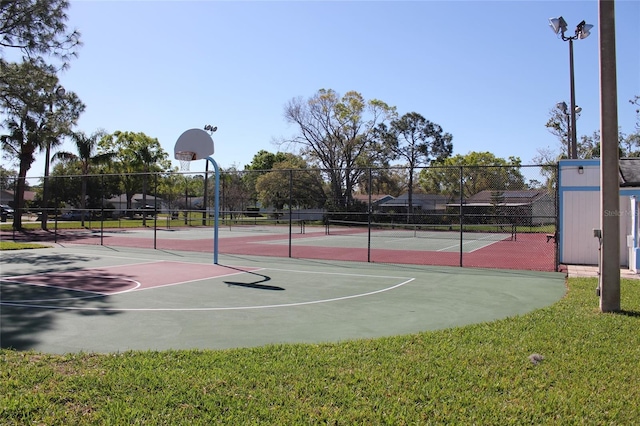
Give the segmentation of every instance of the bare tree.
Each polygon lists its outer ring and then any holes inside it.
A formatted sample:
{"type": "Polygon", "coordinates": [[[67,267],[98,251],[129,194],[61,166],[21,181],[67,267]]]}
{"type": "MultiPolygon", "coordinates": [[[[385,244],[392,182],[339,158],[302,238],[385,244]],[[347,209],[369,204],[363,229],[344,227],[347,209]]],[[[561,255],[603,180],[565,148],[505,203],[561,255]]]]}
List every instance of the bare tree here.
{"type": "Polygon", "coordinates": [[[395,108],[375,99],[366,101],[360,93],[351,90],[341,97],[333,90],[322,89],[309,99],[295,98],[288,102],[284,111],[286,121],[298,126],[298,134],[287,142],[302,146],[301,154],[312,164],[316,164],[323,168],[329,177],[332,201],[338,207],[345,208],[351,204],[354,186],[366,167],[371,165],[374,156],[371,152],[376,146],[372,134],[375,127],[380,123],[395,117],[395,108]]]}
{"type": "Polygon", "coordinates": [[[559,158],[570,158],[570,127],[569,116],[566,108],[566,104],[558,103],[549,113],[549,119],[545,125],[549,131],[551,133],[558,138],[559,144],[559,158]],[[562,105],[564,105],[564,110],[562,106],[562,105]]]}

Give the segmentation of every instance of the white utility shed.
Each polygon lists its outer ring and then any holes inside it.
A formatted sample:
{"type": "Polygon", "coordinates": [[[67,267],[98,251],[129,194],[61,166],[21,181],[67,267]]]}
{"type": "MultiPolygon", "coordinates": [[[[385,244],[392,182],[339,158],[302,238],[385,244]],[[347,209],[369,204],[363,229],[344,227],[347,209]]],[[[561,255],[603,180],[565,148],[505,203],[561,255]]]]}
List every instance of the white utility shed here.
{"type": "MultiPolygon", "coordinates": [[[[599,240],[594,235],[594,229],[600,229],[600,218],[602,213],[600,205],[600,159],[578,159],[576,160],[560,160],[559,165],[559,177],[558,182],[559,194],[559,260],[561,264],[598,265],[599,240]]],[[[631,195],[640,198],[640,158],[620,159],[620,206],[619,211],[606,213],[618,215],[620,219],[620,266],[629,266],[629,249],[627,242],[627,236],[631,234],[633,215],[631,207],[631,195]]]]}

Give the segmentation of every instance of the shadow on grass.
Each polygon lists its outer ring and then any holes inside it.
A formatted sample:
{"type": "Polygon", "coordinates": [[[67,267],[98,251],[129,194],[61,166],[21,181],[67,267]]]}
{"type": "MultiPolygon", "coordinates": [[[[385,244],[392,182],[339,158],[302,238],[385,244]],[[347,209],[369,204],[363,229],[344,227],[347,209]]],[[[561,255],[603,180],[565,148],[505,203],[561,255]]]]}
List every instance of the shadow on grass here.
{"type": "Polygon", "coordinates": [[[613,313],[629,317],[640,318],[640,312],[638,311],[621,310],[613,313]]]}

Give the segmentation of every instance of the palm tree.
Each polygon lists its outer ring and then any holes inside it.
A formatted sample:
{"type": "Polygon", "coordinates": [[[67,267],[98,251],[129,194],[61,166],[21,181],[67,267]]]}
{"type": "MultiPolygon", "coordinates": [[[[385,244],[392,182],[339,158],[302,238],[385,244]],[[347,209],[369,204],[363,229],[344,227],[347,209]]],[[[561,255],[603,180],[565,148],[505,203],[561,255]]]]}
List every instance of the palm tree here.
{"type": "Polygon", "coordinates": [[[143,188],[142,192],[143,198],[143,226],[146,226],[147,204],[148,179],[151,172],[152,166],[166,157],[166,154],[162,151],[155,149],[146,144],[138,147],[135,153],[135,163],[142,166],[144,174],[143,175],[143,188]]]}
{"type": "Polygon", "coordinates": [[[78,161],[81,169],[81,188],[80,207],[83,212],[81,218],[83,227],[85,218],[84,211],[86,202],[87,184],[90,171],[92,166],[106,163],[110,161],[116,154],[109,152],[95,154],[98,145],[98,141],[105,135],[105,131],[97,131],[88,136],[83,132],[72,133],[71,138],[76,146],[77,154],[64,151],[57,152],[51,159],[71,162],[72,161],[78,161]]]}
{"type": "MultiPolygon", "coordinates": [[[[33,59],[11,64],[0,59],[0,107],[3,117],[1,128],[7,129],[8,134],[0,135],[0,145],[9,158],[19,163],[19,180],[16,190],[15,206],[19,212],[24,208],[24,181],[26,174],[35,160],[35,153],[39,150],[48,152],[48,148],[58,142],[59,138],[69,133],[70,129],[74,126],[85,107],[75,93],[67,92],[54,95],[58,86],[57,70],[53,66],[45,65],[41,59],[33,59]]],[[[45,169],[42,204],[43,210],[42,228],[46,230],[47,194],[48,171],[45,169]]],[[[14,217],[14,228],[22,229],[21,214],[14,217]]]]}

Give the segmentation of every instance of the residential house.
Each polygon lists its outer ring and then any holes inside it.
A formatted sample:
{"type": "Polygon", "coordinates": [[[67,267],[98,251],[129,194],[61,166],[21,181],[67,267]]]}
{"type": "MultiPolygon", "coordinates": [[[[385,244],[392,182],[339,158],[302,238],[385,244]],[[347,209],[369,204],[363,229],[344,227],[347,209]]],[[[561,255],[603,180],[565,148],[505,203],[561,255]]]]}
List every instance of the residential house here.
{"type": "Polygon", "coordinates": [[[352,197],[354,201],[368,205],[371,201],[372,211],[378,211],[381,205],[386,202],[393,200],[394,198],[393,196],[386,194],[373,194],[370,196],[367,194],[354,194],[352,197]]]}
{"type": "MultiPolygon", "coordinates": [[[[126,215],[128,210],[127,205],[127,199],[126,194],[121,194],[104,200],[104,204],[105,208],[113,209],[113,216],[119,216],[126,215]]],[[[164,212],[168,210],[163,199],[150,195],[146,195],[146,205],[149,206],[154,207],[160,212],[164,212]]],[[[143,194],[135,194],[132,198],[131,209],[135,211],[143,209],[145,206],[143,194]]]]}
{"type": "MultiPolygon", "coordinates": [[[[462,213],[465,217],[465,222],[486,223],[513,223],[519,225],[534,226],[555,223],[556,212],[555,197],[553,193],[545,189],[534,189],[530,190],[483,190],[464,200],[462,206],[462,213]]],[[[461,204],[453,202],[446,205],[451,209],[455,209],[458,213],[461,204]]]]}
{"type": "MultiPolygon", "coordinates": [[[[14,191],[10,190],[2,189],[0,192],[0,204],[10,205],[11,207],[15,207],[15,195],[14,191]]],[[[30,202],[34,201],[36,192],[32,191],[24,191],[24,202],[30,202]]]]}
{"type": "MultiPolygon", "coordinates": [[[[447,197],[443,195],[415,193],[412,196],[412,203],[413,213],[445,213],[447,205],[447,197]]],[[[406,193],[392,199],[380,203],[380,211],[387,213],[409,213],[409,203],[408,194],[406,193]]]]}

